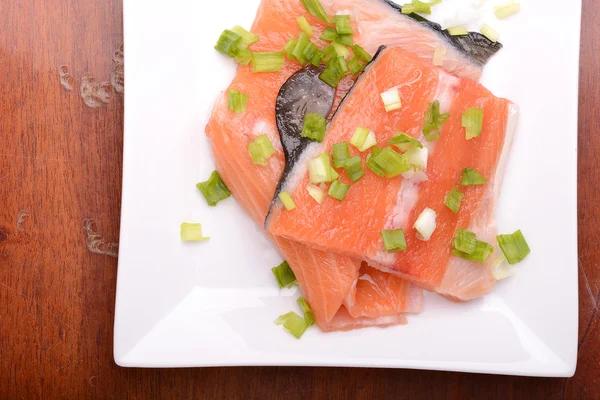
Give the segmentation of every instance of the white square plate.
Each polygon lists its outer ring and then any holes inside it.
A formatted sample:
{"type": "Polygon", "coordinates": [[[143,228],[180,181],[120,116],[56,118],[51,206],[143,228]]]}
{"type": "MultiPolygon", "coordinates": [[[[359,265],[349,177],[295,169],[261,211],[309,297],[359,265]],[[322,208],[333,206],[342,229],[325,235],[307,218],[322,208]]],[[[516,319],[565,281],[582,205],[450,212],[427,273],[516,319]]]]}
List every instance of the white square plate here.
{"type": "MultiPolygon", "coordinates": [[[[499,22],[492,14],[493,6],[506,0],[488,0],[484,17],[468,26],[475,31],[484,20],[500,31],[504,49],[487,65],[482,82],[497,95],[511,99],[521,107],[521,116],[503,187],[498,214],[499,230],[506,233],[522,228],[533,251],[515,277],[499,283],[492,294],[465,304],[455,304],[428,293],[423,314],[409,317],[409,325],[324,334],[313,327],[298,341],[272,322],[279,315],[296,308],[294,290],[280,293],[269,269],[282,261],[274,248],[232,199],[209,209],[194,184],[205,179],[214,168],[204,129],[217,95],[228,86],[235,73],[235,66],[212,49],[222,29],[239,24],[250,28],[259,0],[232,0],[206,3],[198,0],[125,0],[126,102],[122,218],[115,326],[115,361],[121,366],[168,367],[231,365],[298,365],[386,367],[431,369],[542,376],[572,376],[576,366],[578,313],[577,291],[577,125],[579,41],[581,1],[572,0],[565,9],[563,0],[523,0],[520,14],[499,22]],[[182,244],[178,236],[181,221],[201,221],[211,241],[198,244],[182,244]]],[[[467,0],[444,0],[431,17],[439,21],[467,0]]]]}

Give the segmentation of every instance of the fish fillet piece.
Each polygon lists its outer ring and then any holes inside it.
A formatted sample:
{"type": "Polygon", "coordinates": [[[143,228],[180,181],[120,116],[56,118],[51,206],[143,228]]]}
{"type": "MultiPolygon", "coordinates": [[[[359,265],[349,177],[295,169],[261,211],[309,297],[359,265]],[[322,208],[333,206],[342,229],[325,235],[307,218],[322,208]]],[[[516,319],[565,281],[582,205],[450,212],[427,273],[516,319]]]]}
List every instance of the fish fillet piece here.
{"type": "MultiPolygon", "coordinates": [[[[490,292],[495,282],[487,265],[464,260],[451,255],[451,242],[457,228],[461,227],[476,232],[479,239],[495,245],[496,232],[494,218],[495,208],[500,192],[502,175],[512,139],[516,117],[516,107],[507,100],[496,97],[475,81],[456,77],[434,67],[400,48],[387,48],[382,50],[361,76],[340,106],[329,125],[323,142],[310,144],[285,183],[283,190],[290,193],[298,208],[288,213],[279,206],[272,210],[265,224],[271,233],[327,250],[361,258],[373,266],[411,280],[426,288],[456,300],[468,300],[490,292]],[[430,149],[426,172],[429,179],[423,183],[400,176],[390,179],[379,177],[367,169],[364,177],[352,185],[345,199],[341,202],[328,196],[320,206],[309,196],[305,188],[309,183],[307,162],[323,152],[330,153],[333,144],[350,140],[357,127],[366,127],[375,132],[379,143],[384,146],[395,133],[402,131],[421,140],[430,149]],[[446,193],[460,184],[462,169],[472,167],[489,180],[486,185],[459,187],[464,196],[460,213],[456,215],[443,205],[446,193]],[[434,100],[439,100],[442,113],[449,112],[451,116],[442,127],[440,140],[429,143],[422,138],[424,112],[434,100]],[[461,123],[462,114],[470,106],[484,109],[484,123],[480,136],[467,141],[461,123]],[[413,225],[419,215],[427,206],[437,212],[437,228],[429,241],[418,240],[413,225]],[[385,253],[380,235],[381,230],[404,228],[408,250],[396,253],[385,253]],[[398,88],[402,101],[402,109],[386,113],[379,94],[391,88],[398,88]]],[[[342,171],[341,181],[349,182],[342,171]]],[[[359,152],[351,146],[354,154],[359,152]]]]}

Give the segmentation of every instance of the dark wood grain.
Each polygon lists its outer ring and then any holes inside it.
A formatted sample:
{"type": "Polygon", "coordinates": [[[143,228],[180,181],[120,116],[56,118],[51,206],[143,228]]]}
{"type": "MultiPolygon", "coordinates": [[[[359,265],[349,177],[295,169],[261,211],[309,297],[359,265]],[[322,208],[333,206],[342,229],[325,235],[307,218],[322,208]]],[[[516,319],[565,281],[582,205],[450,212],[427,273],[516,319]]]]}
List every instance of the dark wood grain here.
{"type": "Polygon", "coordinates": [[[58,66],[68,64],[76,81],[88,72],[99,81],[107,81],[112,67],[112,54],[122,42],[122,0],[3,0],[0,7],[0,399],[74,399],[97,398],[135,399],[244,398],[268,399],[291,398],[314,399],[421,399],[425,398],[522,399],[600,399],[600,391],[600,237],[600,56],[600,1],[584,0],[581,60],[579,158],[580,347],[577,373],[573,379],[544,379],[401,370],[298,368],[228,368],[161,370],[121,369],[114,364],[112,354],[113,319],[117,260],[111,257],[92,254],[86,247],[83,220],[94,219],[99,233],[109,242],[118,242],[121,189],[123,126],[123,96],[115,94],[109,103],[99,108],[85,107],[75,87],[70,93],[59,84],[58,66]],[[29,212],[18,231],[17,217],[21,209],[29,212]]]}

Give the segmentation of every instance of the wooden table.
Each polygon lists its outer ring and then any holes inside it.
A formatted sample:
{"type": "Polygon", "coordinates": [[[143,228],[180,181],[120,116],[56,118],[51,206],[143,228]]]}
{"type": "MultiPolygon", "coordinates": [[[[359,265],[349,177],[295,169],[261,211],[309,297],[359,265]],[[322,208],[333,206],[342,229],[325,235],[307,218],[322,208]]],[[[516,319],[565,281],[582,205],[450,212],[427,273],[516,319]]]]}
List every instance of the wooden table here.
{"type": "Polygon", "coordinates": [[[168,370],[123,369],[115,366],[112,355],[113,321],[117,258],[88,252],[83,220],[94,219],[98,233],[109,243],[119,241],[123,131],[123,96],[115,93],[109,103],[97,108],[86,107],[79,95],[79,81],[86,72],[100,81],[108,81],[114,65],[112,55],[122,42],[122,0],[4,0],[0,2],[0,399],[83,398],[137,398],[142,399],[235,398],[246,392],[245,398],[388,398],[487,398],[600,399],[600,269],[600,182],[600,24],[600,1],[584,0],[580,94],[579,163],[580,342],[577,374],[571,379],[545,379],[399,370],[320,368],[223,368],[168,370]],[[59,65],[68,65],[75,80],[74,90],[68,91],[59,82],[59,65]],[[17,224],[21,210],[28,214],[17,224]]]}

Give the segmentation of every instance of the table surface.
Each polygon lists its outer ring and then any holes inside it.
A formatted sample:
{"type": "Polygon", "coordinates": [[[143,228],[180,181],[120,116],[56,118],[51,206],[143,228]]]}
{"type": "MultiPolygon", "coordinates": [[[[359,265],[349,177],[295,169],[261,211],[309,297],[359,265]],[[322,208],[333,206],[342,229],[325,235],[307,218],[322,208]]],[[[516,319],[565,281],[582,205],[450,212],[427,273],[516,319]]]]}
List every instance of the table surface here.
{"type": "Polygon", "coordinates": [[[379,398],[545,398],[600,399],[600,268],[599,228],[600,194],[598,152],[600,145],[600,47],[600,1],[584,0],[582,36],[579,123],[579,254],[580,316],[578,369],[573,379],[548,379],[402,370],[323,368],[219,368],[166,370],[124,369],[116,366],[112,357],[114,304],[118,259],[88,251],[84,221],[93,219],[102,250],[119,239],[123,134],[123,95],[116,93],[99,108],[86,107],[79,94],[79,81],[87,72],[99,82],[108,81],[114,67],[113,54],[122,43],[122,0],[53,0],[51,8],[45,0],[3,0],[0,5],[0,399],[75,398],[162,399],[203,398],[379,398]],[[58,68],[68,64],[75,83],[72,92],[60,85],[58,68]]]}

